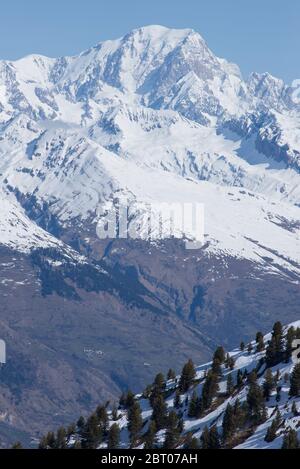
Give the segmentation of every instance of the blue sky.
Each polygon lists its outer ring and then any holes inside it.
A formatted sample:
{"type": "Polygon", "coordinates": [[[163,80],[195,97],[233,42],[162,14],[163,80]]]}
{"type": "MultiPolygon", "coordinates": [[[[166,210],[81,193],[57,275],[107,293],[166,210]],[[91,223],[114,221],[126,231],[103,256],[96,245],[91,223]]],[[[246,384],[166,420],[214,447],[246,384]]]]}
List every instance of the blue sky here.
{"type": "Polygon", "coordinates": [[[1,2],[0,15],[1,26],[0,31],[0,59],[15,59],[34,52],[52,56],[70,55],[75,54],[103,40],[119,37],[135,27],[151,24],[160,24],[170,27],[190,27],[200,32],[215,53],[238,64],[246,77],[251,71],[267,71],[290,82],[295,78],[300,78],[300,62],[299,58],[300,46],[299,30],[300,18],[300,0],[146,0],[6,0],[1,2]]]}

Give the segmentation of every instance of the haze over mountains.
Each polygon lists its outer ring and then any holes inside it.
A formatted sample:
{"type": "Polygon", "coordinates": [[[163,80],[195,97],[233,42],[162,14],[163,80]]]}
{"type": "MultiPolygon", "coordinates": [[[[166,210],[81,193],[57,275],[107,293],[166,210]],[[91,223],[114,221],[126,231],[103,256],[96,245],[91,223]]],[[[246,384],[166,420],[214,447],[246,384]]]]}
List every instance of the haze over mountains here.
{"type": "Polygon", "coordinates": [[[14,62],[0,61],[0,243],[1,337],[6,340],[10,359],[2,370],[0,406],[4,436],[8,427],[28,432],[28,419],[32,419],[32,434],[91,408],[102,398],[117,395],[126,385],[138,389],[158,370],[172,366],[179,368],[190,355],[197,362],[207,357],[218,342],[233,347],[241,337],[249,338],[258,329],[268,330],[277,318],[286,323],[298,319],[300,258],[300,106],[293,98],[293,89],[271,75],[253,73],[247,80],[243,79],[237,66],[215,56],[200,35],[192,30],[173,30],[158,26],[149,26],[132,31],[121,39],[101,43],[77,56],[54,59],[33,55],[14,62]],[[147,240],[99,240],[95,234],[99,208],[123,195],[132,202],[132,219],[141,216],[133,208],[144,203],[193,201],[205,204],[205,243],[200,250],[187,251],[181,239],[147,240]]]}

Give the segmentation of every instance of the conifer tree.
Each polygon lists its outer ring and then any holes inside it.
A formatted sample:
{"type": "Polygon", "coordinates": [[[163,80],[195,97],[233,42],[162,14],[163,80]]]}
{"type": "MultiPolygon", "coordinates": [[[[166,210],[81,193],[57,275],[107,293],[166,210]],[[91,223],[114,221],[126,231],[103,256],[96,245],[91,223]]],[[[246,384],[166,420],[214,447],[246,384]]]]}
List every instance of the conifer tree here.
{"type": "Polygon", "coordinates": [[[201,444],[201,448],[204,449],[209,449],[210,443],[210,435],[209,430],[207,426],[205,426],[203,430],[200,438],[201,444]]]}
{"type": "Polygon", "coordinates": [[[112,419],[113,421],[117,421],[119,417],[118,416],[118,410],[116,406],[114,406],[112,410],[112,419]]]}
{"type": "Polygon", "coordinates": [[[194,438],[191,432],[187,434],[186,439],[184,446],[184,449],[193,450],[195,450],[200,449],[200,444],[199,440],[195,437],[194,438]]]}
{"type": "Polygon", "coordinates": [[[284,436],[283,440],[282,449],[299,449],[299,442],[298,438],[297,433],[294,429],[290,429],[284,436]]]}
{"type": "Polygon", "coordinates": [[[298,412],[297,406],[295,401],[293,401],[292,408],[293,409],[291,409],[294,416],[298,416],[299,415],[298,412]]]}
{"type": "Polygon", "coordinates": [[[188,416],[193,418],[197,416],[198,409],[198,405],[199,399],[195,391],[194,391],[191,397],[189,404],[188,412],[188,416]]]}
{"type": "Polygon", "coordinates": [[[156,437],[157,430],[156,425],[154,421],[150,421],[148,430],[145,436],[144,450],[145,449],[153,449],[155,448],[157,444],[156,437]]]}
{"type": "Polygon", "coordinates": [[[155,423],[157,428],[157,430],[159,430],[165,427],[167,414],[167,407],[164,399],[162,395],[158,395],[152,403],[152,407],[153,411],[152,415],[152,419],[155,423]]]}
{"type": "Polygon", "coordinates": [[[80,416],[77,422],[77,426],[80,433],[82,431],[85,425],[85,420],[83,416],[80,416]]]}
{"type": "Polygon", "coordinates": [[[219,387],[218,382],[218,376],[215,374],[210,370],[208,373],[202,388],[202,402],[203,410],[207,409],[211,406],[213,399],[216,395],[218,391],[219,387]]]}
{"type": "Polygon", "coordinates": [[[181,407],[181,397],[179,389],[176,389],[174,399],[173,406],[177,409],[181,407]]]}
{"type": "Polygon", "coordinates": [[[170,412],[167,419],[167,427],[165,440],[164,444],[164,448],[169,449],[175,448],[178,441],[180,435],[179,422],[179,421],[178,417],[175,411],[170,411],[170,412]]]}
{"type": "Polygon", "coordinates": [[[256,337],[256,351],[259,352],[263,351],[265,347],[264,341],[264,337],[262,333],[261,332],[257,332],[256,337]]]}
{"type": "Polygon", "coordinates": [[[130,390],[128,390],[126,394],[125,403],[125,408],[128,409],[133,405],[135,401],[135,397],[132,391],[130,390]]]}
{"type": "Polygon", "coordinates": [[[209,449],[220,449],[221,447],[220,437],[216,425],[215,425],[210,429],[209,434],[209,449]]]}
{"type": "Polygon", "coordinates": [[[266,350],[266,362],[268,367],[274,366],[282,361],[284,354],[284,345],[283,330],[282,326],[280,322],[276,322],[273,327],[272,336],[270,341],[266,350]]]}
{"type": "Polygon", "coordinates": [[[234,411],[233,407],[228,403],[224,413],[222,425],[223,433],[223,437],[224,441],[226,441],[233,436],[236,426],[234,411]]]}
{"type": "Polygon", "coordinates": [[[57,431],[56,437],[55,448],[58,449],[65,449],[67,448],[66,437],[66,430],[62,427],[60,427],[57,431]]]}
{"type": "Polygon", "coordinates": [[[214,358],[212,364],[212,368],[211,368],[213,373],[218,376],[221,376],[222,374],[221,362],[220,361],[218,358],[214,358]]]}
{"type": "Polygon", "coordinates": [[[158,373],[156,376],[153,384],[153,388],[159,392],[163,392],[165,389],[166,385],[164,376],[162,373],[158,373]]]}
{"type": "Polygon", "coordinates": [[[263,392],[264,396],[267,401],[269,400],[272,392],[274,390],[275,384],[274,378],[272,373],[271,369],[267,369],[266,373],[265,374],[265,380],[263,384],[263,392]]]}
{"type": "Polygon", "coordinates": [[[23,447],[20,441],[17,441],[17,442],[13,444],[11,449],[17,450],[18,449],[23,449],[23,447]]]}
{"type": "Polygon", "coordinates": [[[232,375],[230,374],[228,374],[226,386],[226,394],[229,396],[233,393],[234,389],[234,385],[232,375]]]}
{"type": "Polygon", "coordinates": [[[289,392],[290,396],[300,396],[300,363],[298,363],[294,366],[290,379],[290,390],[289,392]]]}
{"type": "Polygon", "coordinates": [[[169,369],[167,375],[167,379],[170,380],[174,380],[176,378],[176,374],[174,370],[173,369],[169,369]]]}
{"type": "Polygon", "coordinates": [[[286,337],[286,342],[285,357],[287,364],[292,355],[293,347],[293,340],[295,339],[296,333],[295,328],[292,326],[288,329],[286,337]]]}
{"type": "Polygon", "coordinates": [[[82,446],[81,441],[77,440],[76,440],[73,445],[72,449],[82,449],[82,446]]]}
{"type": "Polygon", "coordinates": [[[39,444],[38,449],[43,449],[41,450],[48,449],[48,445],[47,436],[43,436],[40,440],[39,444]]]}
{"type": "Polygon", "coordinates": [[[67,429],[66,434],[68,439],[74,434],[76,433],[76,425],[77,424],[73,423],[71,424],[67,427],[67,429]]]}
{"type": "Polygon", "coordinates": [[[195,378],[196,374],[195,368],[192,360],[190,359],[184,366],[182,370],[182,371],[179,384],[179,388],[181,392],[187,392],[189,388],[193,382],[195,378]]]}
{"type": "Polygon", "coordinates": [[[96,410],[96,414],[101,425],[104,433],[106,433],[108,426],[108,420],[109,422],[107,410],[105,406],[101,405],[102,406],[98,406],[96,410]]]}
{"type": "Polygon", "coordinates": [[[108,449],[118,449],[120,440],[120,429],[117,423],[113,423],[110,428],[109,430],[108,437],[108,449]]]}
{"type": "Polygon", "coordinates": [[[52,432],[48,432],[48,434],[46,436],[46,447],[50,449],[55,449],[56,445],[56,443],[55,434],[52,432]]]}
{"type": "Polygon", "coordinates": [[[277,410],[275,418],[272,421],[271,425],[268,427],[267,432],[265,437],[265,441],[267,442],[271,442],[276,438],[277,434],[276,434],[279,427],[281,423],[281,416],[279,411],[277,410]]]}
{"type": "Polygon", "coordinates": [[[133,447],[135,446],[140,435],[140,432],[142,428],[143,424],[140,405],[136,400],[133,405],[130,408],[128,412],[128,430],[129,430],[131,446],[133,447]]]}
{"type": "Polygon", "coordinates": [[[245,349],[245,343],[242,341],[240,344],[240,350],[243,352],[245,349]]]}
{"type": "Polygon", "coordinates": [[[219,346],[215,351],[213,356],[213,360],[217,360],[221,363],[219,364],[223,364],[225,360],[225,352],[223,347],[221,346],[219,346]]]}
{"type": "Polygon", "coordinates": [[[237,373],[237,383],[236,383],[239,390],[242,387],[243,383],[243,375],[240,369],[239,369],[237,373]]]}
{"type": "Polygon", "coordinates": [[[264,399],[262,390],[257,381],[256,374],[257,373],[253,372],[249,376],[249,388],[247,396],[247,402],[249,409],[249,416],[256,422],[254,423],[259,423],[263,422],[266,416],[266,411],[264,399]]]}
{"type": "Polygon", "coordinates": [[[102,428],[99,424],[99,421],[97,416],[94,412],[87,420],[87,421],[82,434],[83,436],[82,444],[84,448],[89,449],[95,449],[99,446],[102,441],[103,433],[102,428]]]}

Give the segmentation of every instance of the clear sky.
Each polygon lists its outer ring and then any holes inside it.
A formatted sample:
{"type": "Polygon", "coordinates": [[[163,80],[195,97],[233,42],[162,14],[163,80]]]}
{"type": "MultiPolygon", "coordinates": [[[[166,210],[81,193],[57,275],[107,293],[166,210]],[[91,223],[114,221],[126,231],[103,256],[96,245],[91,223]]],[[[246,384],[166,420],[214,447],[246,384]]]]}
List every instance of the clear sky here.
{"type": "Polygon", "coordinates": [[[178,28],[192,28],[200,32],[210,47],[217,55],[237,63],[246,77],[251,71],[267,71],[290,82],[295,78],[300,78],[300,0],[294,0],[3,0],[0,5],[0,59],[15,59],[31,53],[39,53],[50,56],[73,55],[103,40],[119,37],[134,28],[145,25],[156,24],[178,28]]]}

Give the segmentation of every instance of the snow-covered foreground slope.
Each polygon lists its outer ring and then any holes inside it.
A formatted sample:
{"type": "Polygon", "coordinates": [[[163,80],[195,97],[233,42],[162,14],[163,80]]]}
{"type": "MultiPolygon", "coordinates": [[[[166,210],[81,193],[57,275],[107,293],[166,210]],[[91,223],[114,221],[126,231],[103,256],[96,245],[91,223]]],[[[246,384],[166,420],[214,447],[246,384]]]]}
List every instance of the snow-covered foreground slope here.
{"type": "MultiPolygon", "coordinates": [[[[293,330],[294,337],[298,337],[298,345],[300,341],[300,320],[287,326],[283,330],[282,356],[273,367],[266,362],[267,351],[274,332],[261,337],[260,345],[263,350],[257,351],[258,344],[255,340],[245,345],[245,350],[236,349],[226,355],[231,361],[230,366],[223,364],[211,404],[205,409],[199,412],[199,416],[192,416],[192,402],[203,394],[203,389],[213,366],[213,362],[206,363],[195,368],[195,374],[186,392],[181,389],[183,375],[168,379],[158,375],[153,384],[147,387],[143,392],[129,398],[123,395],[118,406],[112,411],[107,407],[106,431],[99,434],[92,444],[89,438],[89,426],[94,418],[96,427],[103,428],[103,412],[98,409],[85,423],[73,428],[66,438],[65,443],[68,447],[83,447],[105,448],[110,447],[109,430],[117,425],[120,431],[120,438],[117,446],[125,449],[131,447],[140,449],[149,444],[149,428],[159,417],[154,413],[155,403],[154,392],[163,397],[164,405],[161,412],[166,414],[166,420],[161,429],[152,435],[152,448],[205,448],[204,433],[212,429],[217,432],[218,440],[216,447],[210,449],[226,448],[251,449],[281,449],[284,437],[293,429],[300,438],[300,382],[297,395],[290,394],[290,382],[295,363],[291,356],[287,356],[285,350],[287,345],[286,338],[287,331],[293,330]],[[251,415],[249,394],[252,380],[262,393],[266,392],[266,377],[269,373],[273,382],[272,386],[260,403],[264,408],[262,417],[257,421],[258,414],[251,415]],[[224,416],[227,408],[238,409],[241,414],[245,413],[243,418],[231,423],[230,437],[224,438],[224,416]],[[180,422],[180,431],[174,434],[171,446],[166,445],[166,437],[170,431],[167,415],[175,412],[180,422]],[[142,420],[138,425],[138,429],[132,441],[132,409],[134,405],[138,407],[142,420]],[[269,438],[265,436],[273,423],[276,432],[269,438]],[[231,388],[228,387],[229,377],[231,388]],[[273,422],[277,419],[277,425],[273,422]]],[[[43,445],[49,446],[46,440],[41,440],[43,445]]]]}

